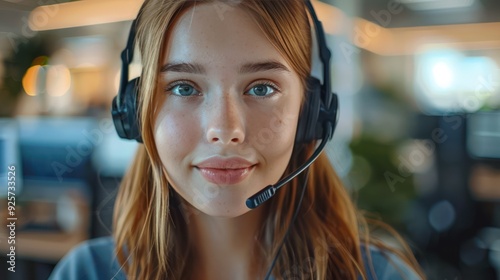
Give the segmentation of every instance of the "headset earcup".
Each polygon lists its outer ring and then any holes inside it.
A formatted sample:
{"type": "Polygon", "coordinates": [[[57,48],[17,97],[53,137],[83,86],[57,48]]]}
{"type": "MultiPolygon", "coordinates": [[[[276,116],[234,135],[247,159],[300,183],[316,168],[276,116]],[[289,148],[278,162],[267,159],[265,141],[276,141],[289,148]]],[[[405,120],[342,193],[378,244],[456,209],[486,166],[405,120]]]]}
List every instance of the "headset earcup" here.
{"type": "Polygon", "coordinates": [[[318,133],[322,128],[320,123],[318,123],[319,113],[320,115],[321,97],[321,84],[318,79],[313,77],[309,77],[307,81],[308,85],[307,86],[308,92],[307,90],[306,96],[299,118],[295,142],[298,143],[308,143],[315,140],[323,138],[322,137],[321,133],[318,133]]]}
{"type": "Polygon", "coordinates": [[[138,122],[138,98],[137,100],[138,93],[138,89],[140,81],[140,78],[135,78],[127,83],[127,85],[122,97],[123,98],[121,108],[118,108],[117,100],[118,96],[114,98],[112,108],[112,114],[114,123],[118,134],[121,138],[135,140],[142,143],[142,139],[138,122]]]}
{"type": "Polygon", "coordinates": [[[125,114],[119,108],[118,101],[119,95],[115,96],[112,102],[112,112],[111,110],[113,122],[118,135],[121,138],[127,139],[126,133],[124,127],[123,122],[122,122],[125,117],[125,114]]]}

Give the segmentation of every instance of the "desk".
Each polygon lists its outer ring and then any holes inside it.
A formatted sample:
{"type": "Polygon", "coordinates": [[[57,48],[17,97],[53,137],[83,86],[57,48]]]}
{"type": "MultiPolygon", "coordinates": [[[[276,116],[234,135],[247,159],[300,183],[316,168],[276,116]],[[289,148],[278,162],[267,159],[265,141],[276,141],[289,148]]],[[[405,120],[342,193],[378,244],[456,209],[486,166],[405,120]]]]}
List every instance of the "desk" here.
{"type": "MultiPolygon", "coordinates": [[[[18,231],[16,225],[15,242],[15,254],[16,258],[42,260],[48,263],[56,263],[75,246],[89,238],[89,207],[87,202],[77,196],[69,196],[72,202],[71,204],[78,213],[79,223],[70,231],[18,231]]],[[[8,244],[9,233],[8,229],[5,225],[8,221],[4,218],[3,225],[0,230],[0,253],[4,256],[10,252],[10,246],[14,245],[8,244]]],[[[23,218],[18,218],[19,222],[23,218]]],[[[7,207],[1,207],[5,209],[7,207]]]]}

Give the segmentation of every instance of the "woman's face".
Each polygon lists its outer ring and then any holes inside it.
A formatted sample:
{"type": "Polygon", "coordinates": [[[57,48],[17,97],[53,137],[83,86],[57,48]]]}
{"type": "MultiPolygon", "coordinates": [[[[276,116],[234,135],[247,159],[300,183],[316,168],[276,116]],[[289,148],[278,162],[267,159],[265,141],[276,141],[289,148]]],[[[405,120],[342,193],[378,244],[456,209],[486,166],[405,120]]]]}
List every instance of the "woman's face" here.
{"type": "Polygon", "coordinates": [[[276,183],[285,171],[292,154],[302,95],[300,79],[281,55],[271,44],[250,16],[240,8],[215,3],[198,5],[182,14],[168,35],[159,78],[158,93],[160,97],[160,109],[156,119],[154,135],[157,149],[168,180],[179,195],[197,209],[211,216],[236,217],[249,211],[245,204],[246,199],[268,185],[276,183]]]}

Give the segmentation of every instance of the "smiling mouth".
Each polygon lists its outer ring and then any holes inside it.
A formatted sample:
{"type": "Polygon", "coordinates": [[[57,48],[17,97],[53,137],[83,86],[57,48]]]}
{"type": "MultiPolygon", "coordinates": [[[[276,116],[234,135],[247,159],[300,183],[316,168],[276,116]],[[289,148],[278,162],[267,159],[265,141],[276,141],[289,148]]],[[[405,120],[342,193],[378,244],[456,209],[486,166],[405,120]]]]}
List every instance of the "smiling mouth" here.
{"type": "Polygon", "coordinates": [[[239,183],[249,176],[252,170],[254,169],[255,165],[244,168],[228,169],[208,168],[204,168],[196,167],[200,172],[203,177],[208,181],[215,184],[220,185],[233,185],[239,183]]]}

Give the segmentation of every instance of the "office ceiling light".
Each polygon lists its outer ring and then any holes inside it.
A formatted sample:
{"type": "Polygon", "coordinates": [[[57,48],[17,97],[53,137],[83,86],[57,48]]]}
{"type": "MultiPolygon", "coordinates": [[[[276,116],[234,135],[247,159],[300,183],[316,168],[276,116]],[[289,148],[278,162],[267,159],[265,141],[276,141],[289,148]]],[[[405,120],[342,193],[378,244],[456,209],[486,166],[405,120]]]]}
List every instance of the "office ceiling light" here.
{"type": "Polygon", "coordinates": [[[463,8],[472,6],[475,2],[475,0],[397,0],[401,3],[413,10],[435,10],[444,9],[463,8]]]}
{"type": "MultiPolygon", "coordinates": [[[[29,22],[29,27],[35,31],[39,31],[77,27],[124,21],[133,20],[136,16],[138,11],[144,0],[86,0],[84,1],[79,1],[41,6],[36,8],[30,13],[29,22]]],[[[312,3],[327,33],[334,34],[340,32],[338,22],[344,17],[344,13],[339,9],[328,4],[313,0],[312,3]]]]}
{"type": "MultiPolygon", "coordinates": [[[[472,49],[493,49],[500,48],[500,42],[496,32],[500,27],[500,22],[416,27],[398,28],[385,28],[377,24],[361,18],[354,18],[352,30],[346,23],[348,16],[336,7],[314,0],[313,5],[327,33],[334,35],[349,33],[355,46],[382,55],[410,55],[416,53],[421,46],[431,44],[440,45],[444,44],[454,48],[463,50],[472,49]]],[[[30,15],[29,25],[32,30],[39,31],[84,26],[131,20],[135,18],[140,7],[144,0],[85,0],[51,5],[41,6],[32,11],[30,15]]],[[[445,3],[452,4],[456,7],[474,4],[474,0],[397,0],[406,5],[419,5],[439,7],[445,7],[445,3]]]]}
{"type": "Polygon", "coordinates": [[[32,30],[37,31],[50,30],[101,24],[108,23],[131,20],[135,18],[143,0],[87,0],[85,1],[78,1],[58,4],[39,6],[30,13],[29,20],[29,26],[32,30]]]}

